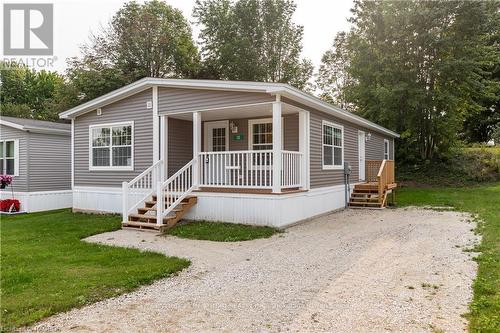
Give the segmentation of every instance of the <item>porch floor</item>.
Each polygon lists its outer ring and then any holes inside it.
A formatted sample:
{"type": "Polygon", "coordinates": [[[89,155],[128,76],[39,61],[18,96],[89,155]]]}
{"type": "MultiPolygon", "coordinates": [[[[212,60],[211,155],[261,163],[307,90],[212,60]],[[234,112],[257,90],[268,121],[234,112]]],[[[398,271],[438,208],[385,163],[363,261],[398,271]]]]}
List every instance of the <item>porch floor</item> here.
{"type": "Polygon", "coordinates": [[[227,193],[250,194],[266,194],[281,195],[285,194],[298,193],[307,192],[307,190],[303,190],[299,188],[294,188],[282,189],[282,193],[273,193],[271,189],[258,189],[236,188],[228,188],[206,187],[200,187],[200,190],[195,190],[192,192],[202,192],[223,193],[227,193]]]}

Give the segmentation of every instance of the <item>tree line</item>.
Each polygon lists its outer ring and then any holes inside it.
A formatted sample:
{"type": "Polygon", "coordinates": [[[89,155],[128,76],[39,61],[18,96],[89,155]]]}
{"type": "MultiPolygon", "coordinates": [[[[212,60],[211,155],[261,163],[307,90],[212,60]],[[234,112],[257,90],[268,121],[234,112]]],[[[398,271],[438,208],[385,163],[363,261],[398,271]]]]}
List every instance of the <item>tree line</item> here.
{"type": "Polygon", "coordinates": [[[239,80],[288,83],[402,134],[397,151],[408,160],[429,160],[446,154],[458,141],[485,142],[500,132],[500,114],[498,110],[500,96],[499,3],[495,1],[472,2],[468,1],[377,1],[355,0],[349,20],[351,28],[334,36],[331,48],[324,53],[320,67],[315,72],[311,60],[301,57],[304,27],[292,21],[297,5],[291,0],[197,0],[193,10],[194,24],[201,28],[197,42],[193,39],[191,25],[180,10],[158,0],[142,3],[130,2],[121,7],[107,25],[89,37],[89,42],[81,48],[81,56],[69,59],[65,74],[19,67],[1,70],[0,101],[3,115],[56,120],[58,113],[144,77],[239,80]]]}

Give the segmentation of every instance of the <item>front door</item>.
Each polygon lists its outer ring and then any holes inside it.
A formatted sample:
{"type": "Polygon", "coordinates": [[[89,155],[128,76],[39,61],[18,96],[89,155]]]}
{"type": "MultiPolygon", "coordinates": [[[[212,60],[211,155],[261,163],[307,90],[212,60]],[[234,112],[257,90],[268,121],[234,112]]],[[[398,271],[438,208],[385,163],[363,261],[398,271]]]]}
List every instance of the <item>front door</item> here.
{"type": "Polygon", "coordinates": [[[365,178],[365,132],[361,131],[358,131],[358,159],[359,165],[358,163],[359,169],[359,180],[364,182],[365,178]]]}
{"type": "MultiPolygon", "coordinates": [[[[227,121],[204,122],[204,150],[207,152],[221,152],[229,150],[229,122],[227,121]]],[[[209,185],[224,185],[225,164],[226,160],[222,154],[209,154],[205,160],[205,180],[209,185]]]]}

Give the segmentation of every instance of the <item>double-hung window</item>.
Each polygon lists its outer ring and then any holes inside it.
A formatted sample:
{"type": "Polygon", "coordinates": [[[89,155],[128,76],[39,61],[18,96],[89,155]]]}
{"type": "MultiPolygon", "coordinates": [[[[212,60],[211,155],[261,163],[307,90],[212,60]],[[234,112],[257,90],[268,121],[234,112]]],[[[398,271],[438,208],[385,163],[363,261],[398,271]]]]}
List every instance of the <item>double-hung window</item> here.
{"type": "Polygon", "coordinates": [[[343,156],[344,152],[343,143],[344,143],[343,126],[332,123],[323,120],[322,127],[322,133],[323,165],[323,169],[343,169],[343,156]]]}
{"type": "Polygon", "coordinates": [[[18,150],[19,150],[18,146],[19,140],[5,140],[0,142],[0,174],[5,174],[13,176],[18,176],[18,150]]]}
{"type": "Polygon", "coordinates": [[[389,151],[389,140],[385,139],[384,140],[384,158],[385,160],[389,160],[390,159],[389,156],[390,158],[389,151]]]}
{"type": "Polygon", "coordinates": [[[90,126],[90,154],[89,169],[94,170],[133,170],[133,122],[121,123],[103,125],[94,125],[90,126]]]}

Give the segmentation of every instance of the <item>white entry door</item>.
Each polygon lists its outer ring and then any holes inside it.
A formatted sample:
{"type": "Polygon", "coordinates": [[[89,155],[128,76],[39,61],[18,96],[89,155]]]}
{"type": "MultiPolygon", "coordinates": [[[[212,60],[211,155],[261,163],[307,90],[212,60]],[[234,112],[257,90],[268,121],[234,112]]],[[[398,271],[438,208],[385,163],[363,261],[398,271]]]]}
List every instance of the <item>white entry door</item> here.
{"type": "Polygon", "coordinates": [[[365,175],[365,132],[362,131],[358,131],[358,153],[359,179],[360,181],[364,181],[366,176],[365,175]]]}
{"type": "MultiPolygon", "coordinates": [[[[204,122],[204,150],[207,152],[220,152],[229,150],[229,121],[213,121],[213,122],[204,122]]],[[[211,185],[224,185],[225,173],[225,160],[221,154],[209,154],[204,162],[205,164],[206,177],[205,181],[211,185]]]]}

